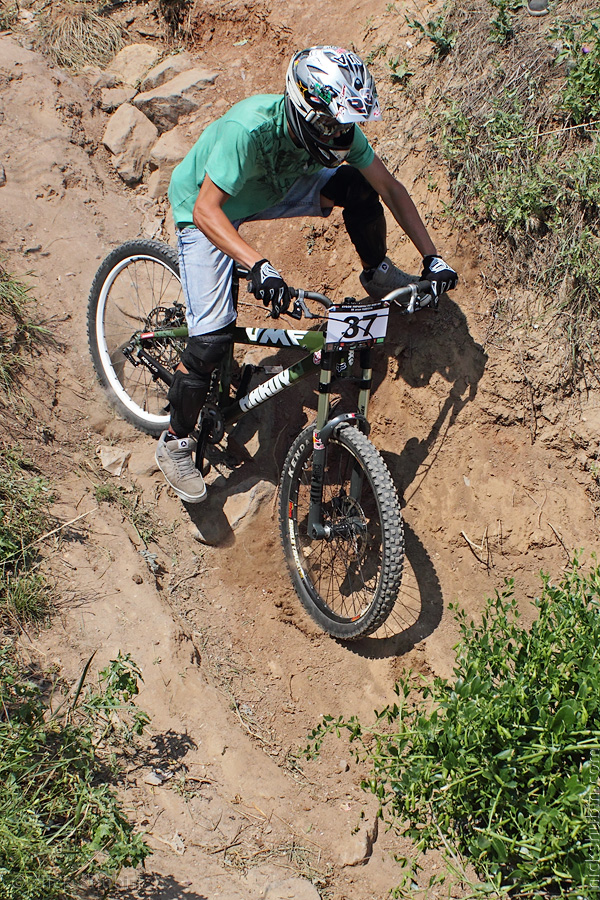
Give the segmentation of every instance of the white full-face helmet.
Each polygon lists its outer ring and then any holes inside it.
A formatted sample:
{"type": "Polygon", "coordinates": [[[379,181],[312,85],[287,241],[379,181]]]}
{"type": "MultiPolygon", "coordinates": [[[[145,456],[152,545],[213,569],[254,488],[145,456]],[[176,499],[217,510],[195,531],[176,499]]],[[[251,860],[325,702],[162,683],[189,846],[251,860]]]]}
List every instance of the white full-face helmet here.
{"type": "Polygon", "coordinates": [[[316,46],[298,52],[291,61],[286,75],[285,108],[290,128],[299,142],[317,162],[326,167],[334,168],[341,164],[349,151],[353,140],[355,123],[381,119],[381,113],[374,81],[365,64],[354,52],[332,46],[316,46]]]}

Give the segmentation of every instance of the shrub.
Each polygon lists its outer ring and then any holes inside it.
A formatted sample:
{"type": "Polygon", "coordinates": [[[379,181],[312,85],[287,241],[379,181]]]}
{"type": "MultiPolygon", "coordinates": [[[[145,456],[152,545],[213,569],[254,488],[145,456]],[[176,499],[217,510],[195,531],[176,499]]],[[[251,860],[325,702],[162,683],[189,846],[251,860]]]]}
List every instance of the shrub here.
{"type": "Polygon", "coordinates": [[[365,727],[356,719],[327,719],[311,736],[310,750],[318,747],[326,732],[346,730],[360,759],[366,760],[372,772],[362,785],[379,797],[382,817],[415,841],[419,851],[445,846],[474,865],[481,879],[514,897],[588,897],[593,875],[587,867],[598,855],[598,830],[594,825],[600,802],[600,692],[600,567],[584,574],[577,559],[556,586],[544,575],[542,596],[537,602],[539,616],[529,631],[521,627],[512,582],[488,601],[479,626],[467,621],[464,611],[456,612],[461,634],[453,680],[438,678],[418,689],[409,673],[395,686],[399,700],[379,713],[373,726],[365,727]]]}
{"type": "Polygon", "coordinates": [[[91,4],[74,0],[66,0],[61,4],[51,4],[39,21],[42,37],[41,48],[57,65],[70,69],[79,70],[88,65],[106,66],[122,46],[122,33],[119,25],[107,16],[95,10],[91,4]]]}
{"type": "Polygon", "coordinates": [[[557,57],[556,63],[566,63],[567,75],[562,97],[562,105],[576,124],[600,119],[600,16],[597,11],[588,21],[576,23],[560,23],[551,35],[560,41],[562,48],[557,57]]]}
{"type": "Polygon", "coordinates": [[[140,672],[128,656],[120,656],[100,673],[98,686],[83,689],[83,676],[73,702],[52,712],[39,687],[23,672],[11,645],[0,646],[0,873],[0,894],[4,900],[68,900],[81,897],[82,889],[110,885],[123,866],[138,866],[150,851],[122,813],[110,784],[105,758],[106,752],[115,741],[128,741],[143,728],[148,719],[133,703],[140,672]]]}

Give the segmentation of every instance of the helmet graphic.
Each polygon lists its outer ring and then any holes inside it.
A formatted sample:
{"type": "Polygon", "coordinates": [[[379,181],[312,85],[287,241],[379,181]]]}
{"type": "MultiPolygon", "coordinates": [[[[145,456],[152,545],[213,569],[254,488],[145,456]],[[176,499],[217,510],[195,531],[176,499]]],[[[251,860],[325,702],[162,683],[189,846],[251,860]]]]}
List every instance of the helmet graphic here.
{"type": "Polygon", "coordinates": [[[355,122],[381,119],[381,114],[374,81],[363,61],[353,52],[332,46],[317,46],[297,52],[289,65],[286,78],[285,107],[289,126],[299,142],[317,162],[326,167],[333,168],[341,165],[353,142],[355,122]]]}

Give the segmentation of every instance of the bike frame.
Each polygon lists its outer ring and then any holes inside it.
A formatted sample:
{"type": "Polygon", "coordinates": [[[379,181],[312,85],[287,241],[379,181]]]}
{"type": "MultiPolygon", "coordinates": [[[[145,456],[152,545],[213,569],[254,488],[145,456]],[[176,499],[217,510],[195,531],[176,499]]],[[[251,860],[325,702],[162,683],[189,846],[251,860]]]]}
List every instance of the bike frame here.
{"type": "MultiPolygon", "coordinates": [[[[221,439],[225,429],[253,410],[312,375],[318,373],[318,403],[313,442],[313,458],[308,529],[313,538],[327,539],[333,536],[322,524],[321,509],[327,444],[335,429],[346,423],[356,425],[367,434],[370,430],[367,418],[372,384],[371,346],[327,348],[323,331],[267,328],[247,328],[233,326],[231,348],[220,370],[217,409],[204,408],[199,421],[196,466],[203,471],[207,444],[221,439]],[[242,365],[240,386],[232,397],[231,389],[234,348],[241,345],[304,350],[310,351],[289,367],[281,370],[252,390],[247,390],[253,373],[262,367],[251,365],[242,365]],[[350,377],[357,353],[359,357],[360,377],[354,379],[358,386],[357,412],[339,414],[330,420],[332,384],[339,377],[350,377]]],[[[170,383],[173,376],[154,359],[150,353],[152,342],[163,338],[187,338],[187,327],[141,333],[136,354],[140,361],[151,369],[155,377],[170,383]]],[[[351,495],[359,501],[362,482],[358,475],[351,483],[351,495]]]]}

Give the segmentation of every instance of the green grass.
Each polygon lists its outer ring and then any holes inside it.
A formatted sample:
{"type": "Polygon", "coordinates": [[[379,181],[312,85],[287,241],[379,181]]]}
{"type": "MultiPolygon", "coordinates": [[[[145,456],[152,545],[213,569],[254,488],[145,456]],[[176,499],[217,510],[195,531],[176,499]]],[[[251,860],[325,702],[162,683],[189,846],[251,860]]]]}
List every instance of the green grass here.
{"type": "Polygon", "coordinates": [[[24,622],[39,621],[47,615],[52,601],[52,591],[37,568],[38,560],[38,539],[52,527],[48,509],[52,498],[48,483],[31,462],[17,449],[0,449],[0,621],[4,627],[17,627],[24,622]]]}
{"type": "Polygon", "coordinates": [[[32,318],[34,303],[29,287],[21,280],[8,273],[0,261],[0,389],[9,393],[26,365],[29,353],[37,340],[46,332],[40,325],[35,323],[32,318]]]}
{"type": "Polygon", "coordinates": [[[53,709],[35,680],[25,671],[11,644],[0,647],[0,887],[3,900],[68,900],[102,893],[111,885],[123,866],[138,866],[150,852],[122,812],[110,783],[114,779],[109,754],[116,744],[130,743],[134,734],[139,734],[149,719],[132,702],[138,691],[139,670],[128,656],[120,656],[100,673],[97,685],[86,688],[84,682],[89,663],[71,701],[53,709]]]}
{"type": "MultiPolygon", "coordinates": [[[[453,862],[471,863],[488,892],[509,893],[511,898],[589,898],[593,885],[592,868],[600,849],[596,827],[600,795],[600,567],[584,572],[577,558],[556,585],[544,575],[537,619],[529,631],[520,624],[513,583],[487,602],[480,624],[468,622],[464,612],[456,611],[461,634],[453,678],[421,683],[409,673],[396,685],[397,702],[380,712],[373,725],[364,726],[356,719],[326,719],[312,735],[308,752],[315,751],[327,732],[347,733],[357,756],[371,769],[362,787],[375,793],[388,824],[413,840],[419,853],[437,847],[453,862]]],[[[419,867],[406,859],[408,885],[419,867]]]]}
{"type": "Polygon", "coordinates": [[[412,28],[431,43],[433,51],[425,65],[413,72],[400,62],[399,45],[389,44],[386,76],[409,85],[404,108],[401,94],[394,100],[402,111],[411,114],[416,101],[424,95],[422,122],[434,155],[446,162],[451,199],[445,208],[458,226],[475,233],[490,250],[489,282],[502,292],[522,287],[538,298],[549,319],[562,324],[575,367],[565,381],[566,390],[583,373],[596,372],[594,354],[589,350],[600,338],[598,254],[600,247],[600,142],[600,10],[588,0],[552,7],[546,29],[527,16],[522,0],[473,0],[473,4],[446,3],[440,15],[428,22],[407,18],[412,28]]]}

